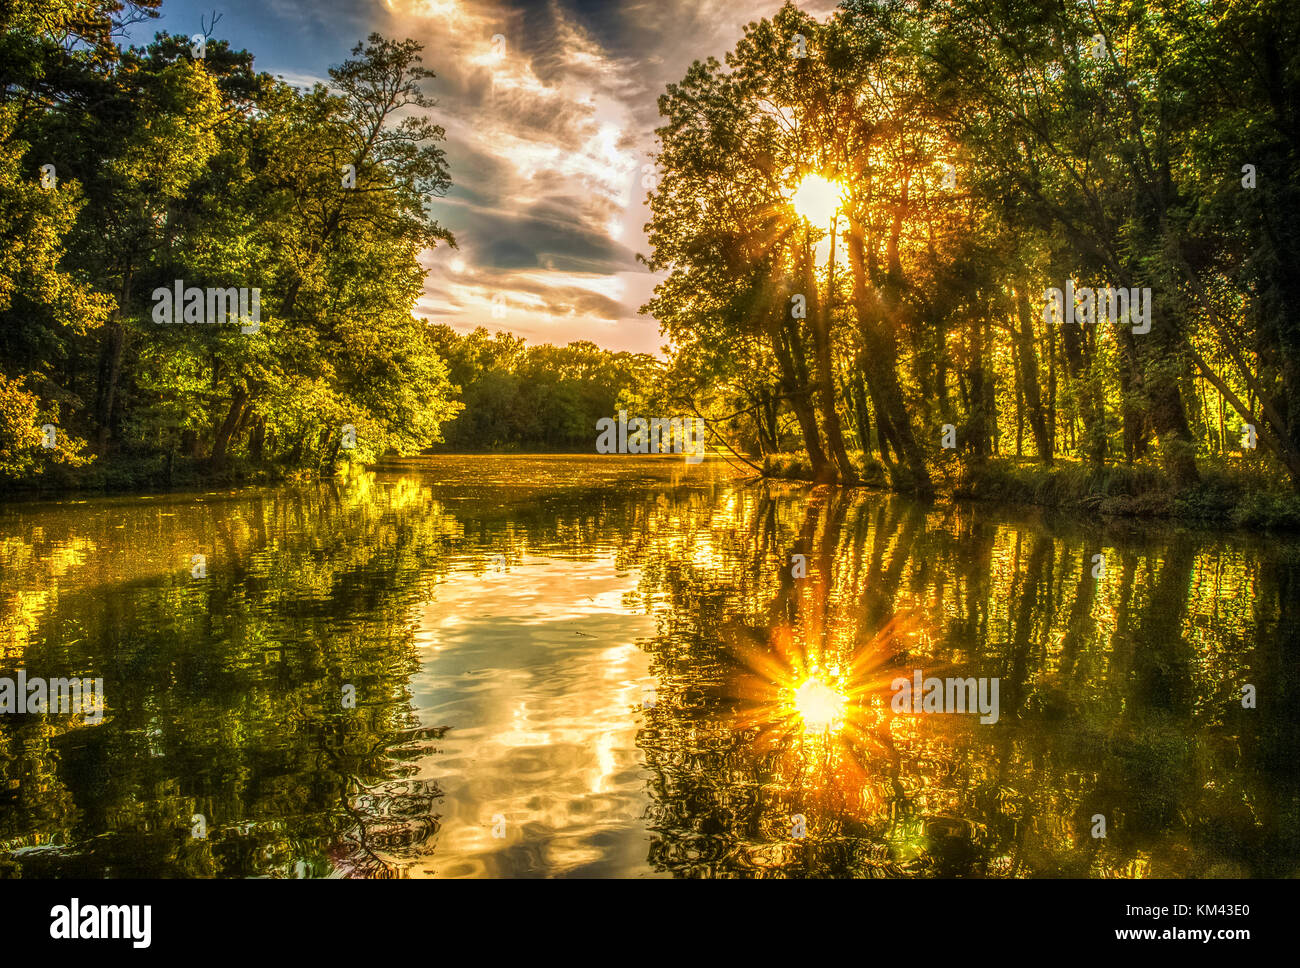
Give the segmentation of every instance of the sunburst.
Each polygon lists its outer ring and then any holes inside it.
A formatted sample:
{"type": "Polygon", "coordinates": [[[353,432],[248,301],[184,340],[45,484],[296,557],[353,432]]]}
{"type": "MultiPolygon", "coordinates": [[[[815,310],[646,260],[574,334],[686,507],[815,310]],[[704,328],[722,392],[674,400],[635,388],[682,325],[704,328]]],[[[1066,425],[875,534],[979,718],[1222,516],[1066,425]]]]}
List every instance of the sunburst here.
{"type": "Polygon", "coordinates": [[[782,624],[765,633],[751,628],[731,627],[726,638],[737,668],[725,689],[736,702],[733,726],[739,729],[758,729],[760,737],[815,744],[851,745],[864,742],[879,745],[881,729],[889,715],[890,684],[900,673],[894,657],[901,651],[909,651],[921,627],[911,614],[894,618],[866,642],[847,648],[820,644],[819,620],[807,621],[798,638],[790,626],[782,624]]]}
{"type": "Polygon", "coordinates": [[[872,817],[888,810],[888,801],[901,795],[901,759],[892,735],[899,728],[908,729],[890,709],[891,684],[900,674],[899,653],[914,653],[924,629],[912,612],[894,618],[868,639],[856,644],[844,641],[845,628],[837,625],[826,630],[826,615],[815,606],[796,619],[797,628],[785,621],[767,630],[731,625],[723,634],[734,663],[723,689],[733,704],[728,719],[733,732],[742,734],[749,750],[764,759],[764,771],[777,789],[810,818],[872,817]]]}
{"type": "Polygon", "coordinates": [[[837,733],[842,727],[847,700],[845,695],[834,685],[826,683],[819,675],[812,675],[794,690],[793,704],[806,730],[816,733],[837,733]]]}
{"type": "Polygon", "coordinates": [[[844,186],[819,175],[811,174],[803,177],[796,188],[790,200],[797,213],[814,225],[826,226],[843,204],[844,186]]]}

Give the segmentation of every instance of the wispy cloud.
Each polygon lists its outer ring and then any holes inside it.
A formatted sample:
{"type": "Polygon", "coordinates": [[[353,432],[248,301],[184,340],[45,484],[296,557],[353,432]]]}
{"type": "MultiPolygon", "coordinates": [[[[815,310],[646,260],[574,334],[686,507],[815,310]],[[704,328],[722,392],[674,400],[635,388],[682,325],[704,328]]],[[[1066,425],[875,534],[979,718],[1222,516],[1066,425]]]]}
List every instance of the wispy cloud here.
{"type": "MultiPolygon", "coordinates": [[[[429,271],[417,312],[460,329],[509,329],[537,343],[590,339],[608,348],[653,352],[661,345],[657,323],[636,314],[655,283],[635,257],[648,249],[642,228],[648,217],[641,171],[653,155],[658,95],[670,81],[679,80],[693,59],[724,53],[742,33],[744,23],[776,13],[780,0],[650,0],[617,4],[599,0],[370,0],[273,0],[239,5],[216,31],[257,54],[258,66],[297,84],[311,83],[371,30],[424,42],[424,63],[438,75],[428,88],[438,102],[431,115],[445,127],[454,188],[433,208],[438,219],[455,233],[459,249],[441,247],[421,259],[429,271]]],[[[181,33],[205,8],[193,0],[165,2],[166,29],[181,33]]],[[[830,0],[800,4],[819,17],[834,8],[830,0]]]]}

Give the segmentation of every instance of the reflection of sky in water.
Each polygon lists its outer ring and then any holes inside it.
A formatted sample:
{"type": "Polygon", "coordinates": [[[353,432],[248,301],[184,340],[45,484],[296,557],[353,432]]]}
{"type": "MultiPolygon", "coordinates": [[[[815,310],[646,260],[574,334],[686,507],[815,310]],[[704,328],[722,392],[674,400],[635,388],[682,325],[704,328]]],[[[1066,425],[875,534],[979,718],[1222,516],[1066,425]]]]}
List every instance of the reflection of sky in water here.
{"type": "Polygon", "coordinates": [[[393,876],[801,876],[1290,876],[1296,869],[1294,658],[1300,564],[1294,539],[1015,515],[994,506],[931,510],[895,496],[735,483],[721,466],[629,458],[447,456],[409,461],[385,474],[311,486],[0,504],[0,673],[103,676],[110,714],[92,729],[58,717],[0,717],[0,876],[393,876]],[[1001,677],[1001,719],[987,728],[971,717],[891,715],[888,686],[898,668],[1001,677]],[[1096,812],[1115,817],[1104,842],[1088,836],[1096,812]],[[1261,685],[1259,709],[1241,707],[1241,683],[1261,685]],[[807,579],[790,578],[794,552],[809,554],[807,579]],[[207,839],[188,836],[194,812],[208,817],[207,839]],[[340,706],[341,683],[357,684],[357,708],[340,706]],[[909,634],[892,643],[881,632],[897,617],[909,634]],[[657,706],[639,712],[653,667],[657,706]],[[800,690],[819,668],[833,694],[820,689],[800,690]],[[808,837],[792,838],[791,815],[806,817],[808,837]],[[202,553],[208,576],[192,577],[191,556],[202,553]],[[496,814],[506,817],[506,838],[491,837],[496,814]],[[1108,565],[1103,577],[1090,573],[1098,550],[1108,565]]]}
{"type": "Polygon", "coordinates": [[[426,726],[451,725],[437,752],[421,765],[421,778],[435,780],[447,795],[438,807],[443,827],[431,842],[432,856],[410,868],[411,876],[614,874],[644,865],[648,836],[642,818],[648,801],[643,757],[635,744],[644,686],[649,683],[648,658],[635,642],[654,633],[653,616],[629,613],[622,599],[635,588],[635,574],[617,574],[612,557],[591,561],[560,560],[527,556],[504,571],[456,572],[436,588],[435,600],[421,607],[416,638],[422,668],[412,681],[413,702],[426,726]],[[493,816],[505,815],[506,837],[493,838],[493,816]]]}

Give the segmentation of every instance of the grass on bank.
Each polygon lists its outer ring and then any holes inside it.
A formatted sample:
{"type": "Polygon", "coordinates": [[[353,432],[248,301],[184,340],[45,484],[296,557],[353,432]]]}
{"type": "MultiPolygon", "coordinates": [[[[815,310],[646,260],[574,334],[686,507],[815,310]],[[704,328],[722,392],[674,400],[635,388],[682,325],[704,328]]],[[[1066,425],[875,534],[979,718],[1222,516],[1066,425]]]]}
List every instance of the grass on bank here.
{"type": "MultiPolygon", "coordinates": [[[[1201,459],[1199,484],[1178,490],[1156,463],[1110,463],[1098,469],[1078,460],[1059,458],[1050,467],[1031,460],[991,458],[979,463],[963,463],[954,458],[930,467],[938,493],[952,498],[1037,506],[1121,516],[1181,518],[1259,528],[1300,529],[1300,498],[1281,476],[1271,472],[1260,464],[1240,459],[1201,459]]],[[[764,477],[811,482],[813,475],[806,457],[796,454],[777,454],[764,459],[764,477]]],[[[888,469],[878,460],[856,453],[849,455],[865,487],[891,489],[888,469]]]]}

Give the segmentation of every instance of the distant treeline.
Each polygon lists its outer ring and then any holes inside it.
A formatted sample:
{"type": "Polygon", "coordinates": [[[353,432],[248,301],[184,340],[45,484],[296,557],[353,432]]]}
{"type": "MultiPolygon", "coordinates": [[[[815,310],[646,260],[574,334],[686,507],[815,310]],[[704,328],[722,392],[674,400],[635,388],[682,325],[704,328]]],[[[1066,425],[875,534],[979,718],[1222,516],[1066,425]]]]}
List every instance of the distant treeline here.
{"type": "Polygon", "coordinates": [[[483,327],[461,336],[444,325],[432,328],[433,337],[464,408],[443,430],[444,450],[594,451],[597,421],[603,417],[616,417],[618,408],[629,408],[645,418],[651,416],[642,402],[641,391],[662,368],[652,355],[606,351],[585,340],[563,346],[543,345],[527,347],[522,339],[502,331],[491,337],[483,327]]]}

